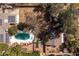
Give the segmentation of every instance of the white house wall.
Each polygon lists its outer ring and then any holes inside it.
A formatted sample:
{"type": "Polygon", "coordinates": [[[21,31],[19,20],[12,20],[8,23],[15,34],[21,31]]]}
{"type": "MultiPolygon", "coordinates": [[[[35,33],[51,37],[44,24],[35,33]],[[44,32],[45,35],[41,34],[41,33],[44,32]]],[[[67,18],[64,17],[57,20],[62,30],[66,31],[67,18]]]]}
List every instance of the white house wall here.
{"type": "Polygon", "coordinates": [[[4,24],[0,25],[0,34],[3,34],[4,36],[4,40],[3,41],[5,44],[6,40],[6,32],[4,32],[8,29],[9,25],[8,20],[8,16],[15,16],[16,17],[15,20],[16,23],[19,23],[19,9],[16,9],[12,10],[6,10],[5,13],[1,12],[0,13],[0,19],[2,19],[2,23],[4,24]]]}

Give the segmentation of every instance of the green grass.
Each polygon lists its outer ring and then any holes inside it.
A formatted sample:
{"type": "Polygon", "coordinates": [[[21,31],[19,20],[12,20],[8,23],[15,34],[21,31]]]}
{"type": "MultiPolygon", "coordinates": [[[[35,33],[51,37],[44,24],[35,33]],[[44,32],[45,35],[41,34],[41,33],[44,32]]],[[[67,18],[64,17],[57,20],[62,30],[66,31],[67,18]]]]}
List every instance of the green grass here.
{"type": "Polygon", "coordinates": [[[17,46],[12,48],[13,47],[10,47],[6,44],[0,44],[0,56],[40,56],[40,53],[37,51],[29,53],[25,53],[21,51],[21,48],[18,44],[17,46]],[[4,51],[6,52],[1,52],[4,51]]]}

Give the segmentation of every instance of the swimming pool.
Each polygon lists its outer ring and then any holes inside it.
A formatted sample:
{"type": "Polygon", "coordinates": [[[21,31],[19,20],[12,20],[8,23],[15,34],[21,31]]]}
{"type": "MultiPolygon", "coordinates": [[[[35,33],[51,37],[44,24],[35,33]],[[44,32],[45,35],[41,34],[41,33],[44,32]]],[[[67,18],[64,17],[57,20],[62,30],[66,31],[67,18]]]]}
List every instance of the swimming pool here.
{"type": "Polygon", "coordinates": [[[20,32],[22,33],[17,33],[15,36],[16,39],[19,40],[26,40],[30,38],[30,35],[29,34],[25,32],[20,32]]]}
{"type": "Polygon", "coordinates": [[[28,43],[33,41],[34,40],[34,36],[33,33],[29,33],[21,31],[19,32],[15,35],[14,36],[10,36],[10,44],[12,44],[16,42],[19,44],[22,43],[28,43]]]}

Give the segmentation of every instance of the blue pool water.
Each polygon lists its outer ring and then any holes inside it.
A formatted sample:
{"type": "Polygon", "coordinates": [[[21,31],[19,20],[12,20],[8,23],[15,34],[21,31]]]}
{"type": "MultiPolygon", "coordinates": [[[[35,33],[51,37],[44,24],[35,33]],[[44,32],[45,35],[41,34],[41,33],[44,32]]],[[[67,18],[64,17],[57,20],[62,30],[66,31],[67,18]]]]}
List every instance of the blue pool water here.
{"type": "Polygon", "coordinates": [[[29,34],[25,32],[20,32],[22,33],[17,33],[15,36],[16,39],[21,40],[26,40],[30,38],[30,34],[29,34]]]}

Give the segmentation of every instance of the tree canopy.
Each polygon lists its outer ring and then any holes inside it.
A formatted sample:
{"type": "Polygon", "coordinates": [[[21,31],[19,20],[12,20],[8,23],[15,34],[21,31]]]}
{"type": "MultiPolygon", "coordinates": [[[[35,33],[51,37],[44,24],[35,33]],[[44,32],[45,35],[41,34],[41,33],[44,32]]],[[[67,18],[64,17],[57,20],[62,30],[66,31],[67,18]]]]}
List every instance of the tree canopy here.
{"type": "Polygon", "coordinates": [[[61,19],[61,24],[64,26],[62,26],[64,34],[65,34],[65,36],[67,39],[71,44],[74,48],[75,50],[75,48],[79,48],[79,41],[78,43],[79,35],[79,26],[77,25],[79,25],[78,21],[79,11],[72,6],[74,5],[71,5],[70,8],[61,13],[60,12],[59,19],[60,21],[61,19]]]}

